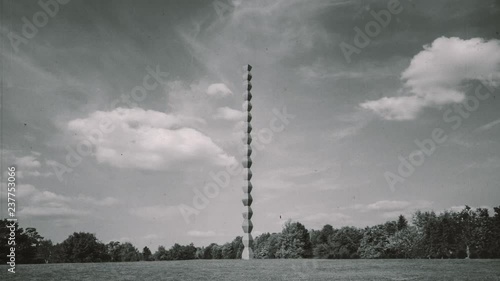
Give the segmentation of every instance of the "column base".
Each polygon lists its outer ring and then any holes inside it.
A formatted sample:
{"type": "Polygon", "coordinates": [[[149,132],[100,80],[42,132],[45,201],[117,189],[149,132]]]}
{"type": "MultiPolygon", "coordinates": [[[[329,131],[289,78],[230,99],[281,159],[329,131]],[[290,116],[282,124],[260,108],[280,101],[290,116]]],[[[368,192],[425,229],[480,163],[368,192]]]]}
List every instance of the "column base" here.
{"type": "Polygon", "coordinates": [[[245,247],[242,253],[242,260],[249,260],[253,259],[253,250],[251,248],[245,247]]]}

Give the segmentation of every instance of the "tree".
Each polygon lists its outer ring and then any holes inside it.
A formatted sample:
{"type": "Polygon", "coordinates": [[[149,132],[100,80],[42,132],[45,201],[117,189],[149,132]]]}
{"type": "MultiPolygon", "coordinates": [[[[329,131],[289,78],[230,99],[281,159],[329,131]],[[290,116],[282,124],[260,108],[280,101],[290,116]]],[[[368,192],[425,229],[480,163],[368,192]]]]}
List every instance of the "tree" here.
{"type": "Polygon", "coordinates": [[[331,254],[333,258],[359,258],[358,251],[363,234],[359,229],[352,227],[344,227],[337,231],[336,231],[334,235],[330,237],[329,241],[328,241],[332,251],[331,254]]]}
{"type": "Polygon", "coordinates": [[[230,242],[226,243],[221,247],[222,253],[222,258],[225,259],[235,259],[236,255],[236,253],[235,249],[233,249],[232,243],[228,243],[230,242]]]}
{"type": "Polygon", "coordinates": [[[408,222],[406,218],[401,214],[398,218],[397,225],[397,230],[400,231],[408,227],[408,222]]]}
{"type": "Polygon", "coordinates": [[[330,237],[333,236],[335,231],[331,225],[327,224],[325,225],[324,225],[319,234],[318,241],[320,243],[328,243],[330,237]]]}
{"type": "Polygon", "coordinates": [[[435,248],[437,242],[435,238],[436,229],[435,231],[437,217],[434,212],[425,212],[417,211],[413,217],[413,223],[417,228],[417,230],[422,239],[422,243],[420,243],[418,251],[420,252],[421,257],[428,257],[430,258],[435,256],[435,248]]]}
{"type": "Polygon", "coordinates": [[[42,240],[37,248],[37,252],[36,257],[37,260],[42,262],[43,263],[47,263],[51,262],[53,248],[53,244],[51,240],[42,240]]]}
{"type": "Polygon", "coordinates": [[[278,258],[306,258],[311,256],[312,252],[310,240],[308,231],[301,223],[288,221],[286,222],[281,234],[281,246],[278,252],[278,258]]]}
{"type": "Polygon", "coordinates": [[[419,244],[419,240],[420,238],[416,227],[407,226],[395,233],[395,235],[389,237],[389,242],[387,246],[388,250],[393,253],[395,258],[414,258],[418,256],[417,248],[419,244]]]}
{"type": "MultiPolygon", "coordinates": [[[[500,258],[500,207],[495,207],[493,216],[489,215],[488,210],[484,208],[473,209],[467,206],[461,211],[447,211],[437,214],[433,212],[416,212],[413,217],[413,225],[409,225],[405,217],[401,214],[397,220],[363,229],[352,227],[343,227],[335,230],[331,225],[326,225],[320,230],[308,231],[302,223],[287,221],[281,233],[265,233],[256,237],[253,248],[255,257],[264,259],[283,258],[359,258],[500,258]]],[[[12,230],[16,237],[16,263],[98,262],[112,261],[163,260],[215,259],[240,259],[243,249],[242,236],[237,236],[233,241],[220,245],[213,243],[206,247],[197,248],[192,243],[188,245],[174,244],[168,251],[161,245],[153,256],[148,247],[143,247],[142,254],[129,242],[123,243],[112,241],[105,245],[92,234],[83,232],[74,233],[61,243],[55,245],[49,240],[44,240],[34,227],[22,228],[5,220],[0,220],[0,251],[10,253],[9,238],[12,230]]],[[[6,261],[6,255],[2,255],[0,260],[6,261]]]]}
{"type": "Polygon", "coordinates": [[[190,244],[184,247],[183,249],[184,255],[183,253],[183,258],[187,260],[194,259],[195,259],[196,255],[197,248],[195,247],[193,243],[190,243],[190,244]]]}
{"type": "Polygon", "coordinates": [[[142,254],[142,259],[145,261],[151,261],[152,259],[152,254],[150,250],[146,245],[143,249],[142,254]]]}
{"type": "Polygon", "coordinates": [[[313,256],[316,258],[322,259],[326,259],[333,258],[333,251],[331,247],[328,243],[319,243],[321,244],[317,244],[313,249],[313,256]]]}
{"type": "Polygon", "coordinates": [[[158,261],[159,260],[169,260],[171,259],[169,253],[165,248],[164,246],[159,246],[157,251],[156,251],[154,255],[154,259],[158,261]]]}
{"type": "MultiPolygon", "coordinates": [[[[29,227],[25,229],[19,227],[17,222],[12,223],[5,219],[0,221],[0,249],[2,253],[10,253],[10,247],[14,245],[8,243],[12,243],[15,241],[16,255],[16,263],[27,264],[44,262],[43,260],[38,258],[37,252],[37,248],[43,240],[43,237],[39,234],[35,228],[29,227]],[[15,234],[15,240],[11,240],[9,240],[11,231],[11,228],[15,234]]],[[[6,262],[7,260],[6,254],[0,256],[0,262],[6,262]]]]}
{"type": "Polygon", "coordinates": [[[358,253],[361,258],[366,258],[370,259],[377,258],[383,258],[387,257],[386,252],[388,248],[387,246],[389,243],[389,235],[387,231],[385,225],[379,225],[368,228],[365,228],[364,233],[359,246],[358,253]]]}
{"type": "Polygon", "coordinates": [[[106,246],[106,250],[110,259],[110,261],[114,262],[118,262],[121,261],[120,252],[120,242],[116,241],[110,241],[106,246]]]}
{"type": "Polygon", "coordinates": [[[270,237],[270,233],[263,233],[255,238],[254,241],[254,246],[253,250],[255,258],[259,258],[263,259],[264,258],[268,258],[268,241],[270,237]]]}
{"type": "Polygon", "coordinates": [[[472,211],[470,207],[466,205],[464,209],[460,212],[459,216],[462,232],[462,238],[465,245],[466,258],[469,259],[471,256],[471,247],[474,242],[473,231],[476,221],[476,214],[472,211]]]}
{"type": "Polygon", "coordinates": [[[117,261],[124,262],[135,261],[139,261],[141,256],[137,248],[135,248],[130,242],[126,242],[118,246],[118,252],[119,260],[117,261]]]}
{"type": "Polygon", "coordinates": [[[211,253],[212,259],[222,259],[222,249],[220,245],[214,244],[212,248],[211,249],[211,253]]]}
{"type": "Polygon", "coordinates": [[[492,252],[493,240],[493,222],[489,215],[488,209],[484,208],[477,208],[476,211],[477,220],[476,223],[476,227],[474,231],[473,236],[476,241],[476,253],[479,258],[490,258],[495,254],[492,252]]]}
{"type": "Polygon", "coordinates": [[[235,258],[237,259],[241,259],[242,254],[244,247],[242,240],[242,236],[237,236],[231,243],[233,248],[235,251],[235,258]]]}
{"type": "Polygon", "coordinates": [[[71,235],[65,240],[61,243],[61,247],[63,262],[67,262],[72,263],[77,262],[81,263],[90,262],[102,262],[110,260],[110,258],[106,250],[106,246],[97,239],[94,234],[82,232],[76,232],[71,235]]]}
{"type": "Polygon", "coordinates": [[[490,240],[491,242],[490,249],[491,247],[491,258],[500,258],[500,206],[496,207],[494,207],[494,214],[490,221],[492,231],[490,240]]]}

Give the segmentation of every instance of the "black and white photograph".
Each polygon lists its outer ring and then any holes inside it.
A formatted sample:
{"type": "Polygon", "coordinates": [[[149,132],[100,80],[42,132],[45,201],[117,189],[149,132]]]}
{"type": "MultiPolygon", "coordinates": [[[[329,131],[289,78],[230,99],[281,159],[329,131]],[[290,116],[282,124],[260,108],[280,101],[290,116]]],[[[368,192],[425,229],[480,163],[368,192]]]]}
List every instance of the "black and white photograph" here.
{"type": "Polygon", "coordinates": [[[500,281],[500,0],[67,0],[0,0],[0,279],[7,281],[38,281],[277,280],[429,280],[500,281]]]}

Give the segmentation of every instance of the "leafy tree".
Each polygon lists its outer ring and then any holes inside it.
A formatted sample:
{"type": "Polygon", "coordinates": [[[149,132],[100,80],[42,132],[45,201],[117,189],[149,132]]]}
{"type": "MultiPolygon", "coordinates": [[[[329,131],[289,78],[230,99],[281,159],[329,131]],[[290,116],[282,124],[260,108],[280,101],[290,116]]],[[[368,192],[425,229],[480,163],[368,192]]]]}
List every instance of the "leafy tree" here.
{"type": "Polygon", "coordinates": [[[121,261],[120,252],[120,242],[116,241],[110,241],[106,246],[106,250],[111,261],[113,262],[117,262],[121,261]]]}
{"type": "Polygon", "coordinates": [[[332,251],[331,253],[333,258],[359,258],[358,251],[361,241],[363,237],[363,233],[359,229],[352,227],[344,227],[337,231],[336,231],[334,235],[330,237],[329,242],[332,251]]]}
{"type": "Polygon", "coordinates": [[[318,241],[320,243],[327,243],[329,242],[329,238],[334,235],[334,231],[335,231],[331,225],[327,224],[321,229],[321,230],[319,234],[318,241]]]}
{"type": "Polygon", "coordinates": [[[389,242],[387,246],[390,252],[392,252],[396,258],[413,258],[418,256],[418,252],[419,240],[420,238],[416,227],[412,226],[407,226],[396,232],[394,235],[389,237],[389,242]]]}
{"type": "Polygon", "coordinates": [[[312,229],[312,230],[309,231],[310,235],[310,240],[312,248],[314,249],[316,245],[321,244],[320,239],[319,241],[320,233],[320,232],[321,231],[312,229]]]}
{"type": "Polygon", "coordinates": [[[195,254],[195,259],[203,259],[203,257],[205,249],[204,247],[198,247],[195,254]]]}
{"type": "Polygon", "coordinates": [[[361,240],[359,249],[358,250],[359,256],[362,258],[366,258],[370,259],[377,258],[383,258],[387,257],[386,253],[388,248],[389,240],[389,233],[387,232],[387,228],[383,225],[379,225],[369,228],[365,228],[363,236],[361,240]]]}
{"type": "Polygon", "coordinates": [[[476,239],[476,247],[475,251],[476,251],[478,257],[483,258],[491,258],[494,254],[491,247],[493,244],[493,225],[492,220],[489,215],[488,209],[484,208],[477,208],[476,211],[477,218],[475,228],[473,235],[474,239],[476,239]]]}
{"type": "Polygon", "coordinates": [[[110,258],[106,250],[106,246],[97,239],[94,234],[82,232],[76,232],[71,235],[65,240],[61,244],[61,251],[63,262],[67,262],[72,263],[76,262],[80,263],[91,262],[100,262],[109,261],[110,258]]]}
{"type": "Polygon", "coordinates": [[[221,248],[222,254],[222,258],[225,259],[235,259],[236,255],[236,251],[233,247],[232,243],[225,243],[221,248]]]}
{"type": "Polygon", "coordinates": [[[142,255],[142,259],[145,261],[151,261],[153,257],[152,258],[152,253],[150,249],[146,246],[143,248],[142,255]]]}
{"type": "Polygon", "coordinates": [[[10,252],[10,248],[15,245],[9,244],[10,230],[10,226],[13,225],[14,229],[15,236],[15,240],[16,258],[16,262],[23,264],[40,263],[45,261],[38,259],[37,252],[37,248],[43,240],[43,237],[39,234],[35,228],[29,227],[25,229],[19,227],[17,222],[13,223],[13,224],[5,219],[0,221],[0,246],[1,252],[7,254],[0,256],[0,261],[4,262],[8,261],[6,255],[10,252]]]}
{"type": "MultiPolygon", "coordinates": [[[[10,249],[13,245],[9,244],[10,230],[12,223],[6,220],[8,219],[4,219],[0,221],[1,225],[0,226],[0,252],[2,253],[0,256],[0,261],[4,264],[7,260],[6,254],[10,253],[10,249]]],[[[17,222],[12,225],[14,225],[14,231],[16,239],[16,249],[23,240],[23,238],[20,242],[17,238],[21,237],[24,231],[19,226],[17,222]]],[[[16,258],[18,263],[22,263],[23,261],[22,259],[16,258]]],[[[18,253],[15,254],[18,255],[18,253]]]]}
{"type": "MultiPolygon", "coordinates": [[[[352,227],[343,227],[338,230],[327,224],[320,230],[308,231],[302,223],[287,221],[281,233],[265,233],[256,237],[253,248],[255,257],[264,259],[283,258],[419,258],[500,258],[500,207],[495,207],[493,216],[489,215],[488,210],[484,208],[473,209],[467,206],[460,212],[447,211],[437,214],[433,212],[415,212],[411,226],[404,216],[400,215],[397,220],[363,229],[352,227]]],[[[80,232],[74,233],[61,243],[55,245],[49,240],[44,240],[35,228],[20,228],[15,222],[14,229],[16,237],[16,260],[20,263],[94,262],[152,260],[227,259],[240,259],[243,248],[242,237],[238,236],[233,241],[220,245],[213,243],[206,247],[195,247],[192,243],[188,245],[174,244],[168,251],[161,245],[153,255],[148,247],[143,247],[142,254],[130,243],[110,242],[106,245],[97,240],[94,234],[80,232]]],[[[11,223],[1,219],[0,232],[0,250],[7,253],[10,249],[8,244],[10,231],[6,226],[11,223]]],[[[6,255],[2,255],[0,261],[6,262],[6,255]]]]}
{"type": "Polygon", "coordinates": [[[118,246],[118,250],[119,260],[120,262],[139,261],[141,257],[139,252],[137,248],[135,248],[130,242],[126,242],[118,246]]]}
{"type": "Polygon", "coordinates": [[[168,252],[165,248],[164,246],[159,246],[157,251],[156,251],[154,255],[154,259],[158,261],[159,260],[170,260],[170,256],[168,252]]]}
{"type": "Polygon", "coordinates": [[[500,206],[498,207],[494,207],[494,214],[492,218],[490,219],[491,229],[492,229],[490,241],[491,241],[491,258],[500,258],[500,206]]]}
{"type": "Polygon", "coordinates": [[[306,258],[311,256],[312,252],[310,240],[308,230],[301,223],[288,221],[286,222],[281,234],[281,246],[278,252],[278,258],[306,258]]]}
{"type": "Polygon", "coordinates": [[[237,236],[231,243],[233,248],[235,252],[235,258],[237,259],[241,259],[242,254],[244,247],[243,243],[242,238],[241,236],[237,236]]]}
{"type": "Polygon", "coordinates": [[[268,255],[269,254],[268,250],[268,246],[270,235],[271,237],[270,233],[263,233],[255,238],[254,241],[254,245],[253,249],[255,258],[260,258],[264,259],[265,258],[269,258],[268,255]]]}
{"type": "Polygon", "coordinates": [[[398,218],[397,225],[397,230],[400,231],[408,227],[408,222],[406,218],[402,215],[401,214],[398,218]]]}
{"type": "Polygon", "coordinates": [[[315,246],[313,250],[313,255],[315,258],[326,259],[333,258],[333,251],[331,247],[328,243],[320,243],[315,246]]]}
{"type": "Polygon", "coordinates": [[[471,255],[470,249],[472,245],[475,241],[473,239],[473,230],[475,225],[476,219],[476,214],[472,211],[470,207],[466,205],[464,209],[460,212],[459,216],[461,225],[462,233],[462,238],[465,244],[466,258],[470,258],[470,253],[471,255]]]}
{"type": "Polygon", "coordinates": [[[196,251],[197,250],[193,243],[190,243],[190,244],[184,247],[183,249],[184,251],[183,258],[187,260],[190,259],[195,259],[196,251]]]}
{"type": "Polygon", "coordinates": [[[51,262],[53,248],[53,244],[51,240],[42,240],[39,244],[37,248],[37,252],[36,257],[37,261],[39,261],[43,263],[47,263],[51,262]]]}
{"type": "Polygon", "coordinates": [[[211,248],[211,253],[212,259],[222,259],[222,247],[216,244],[211,248]]]}

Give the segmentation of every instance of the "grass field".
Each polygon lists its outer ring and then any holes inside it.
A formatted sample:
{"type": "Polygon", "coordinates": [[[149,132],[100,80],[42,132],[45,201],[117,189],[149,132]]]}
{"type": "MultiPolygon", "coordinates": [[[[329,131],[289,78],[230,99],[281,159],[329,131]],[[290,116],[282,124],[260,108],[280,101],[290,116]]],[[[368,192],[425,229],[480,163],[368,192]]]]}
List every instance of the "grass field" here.
{"type": "Polygon", "coordinates": [[[195,260],[187,261],[144,262],[126,263],[68,264],[20,265],[16,268],[16,274],[6,274],[7,266],[1,266],[1,280],[16,280],[29,281],[33,280],[48,281],[87,280],[101,280],[105,281],[130,280],[152,281],[157,280],[263,280],[275,281],[280,280],[496,280],[500,280],[500,260],[254,260],[250,261],[232,260],[195,260]]]}

